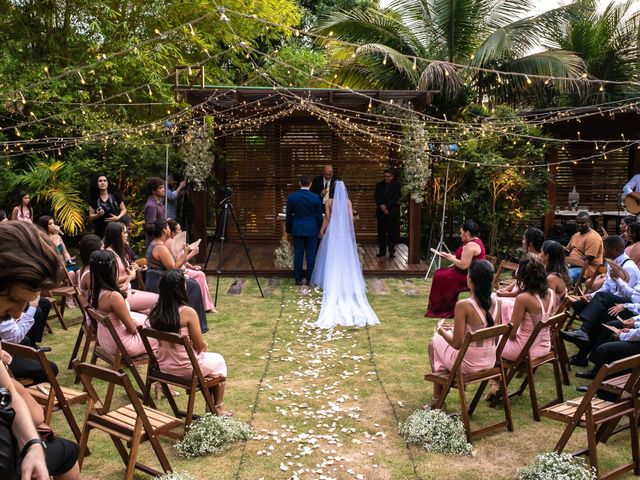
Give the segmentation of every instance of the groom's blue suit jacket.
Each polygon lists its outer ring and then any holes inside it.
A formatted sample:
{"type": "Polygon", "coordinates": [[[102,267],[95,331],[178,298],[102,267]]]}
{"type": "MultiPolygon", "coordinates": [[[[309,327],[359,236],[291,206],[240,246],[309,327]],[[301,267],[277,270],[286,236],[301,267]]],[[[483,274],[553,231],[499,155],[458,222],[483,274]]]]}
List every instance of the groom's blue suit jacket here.
{"type": "Polygon", "coordinates": [[[286,231],[293,236],[317,236],[323,221],[323,209],[322,202],[319,196],[305,189],[301,189],[289,195],[287,200],[286,223],[286,231]]]}

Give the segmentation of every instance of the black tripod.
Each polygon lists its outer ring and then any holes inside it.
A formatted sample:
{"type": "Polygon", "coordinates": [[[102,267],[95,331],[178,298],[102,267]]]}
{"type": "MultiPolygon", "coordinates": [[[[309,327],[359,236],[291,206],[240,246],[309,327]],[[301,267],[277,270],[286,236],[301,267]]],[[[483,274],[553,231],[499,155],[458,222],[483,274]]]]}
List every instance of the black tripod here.
{"type": "MultiPolygon", "coordinates": [[[[235,225],[251,267],[252,272],[258,286],[261,296],[264,297],[264,295],[247,246],[241,229],[237,217],[235,210],[231,201],[232,190],[228,187],[225,191],[225,198],[218,204],[223,207],[222,218],[222,226],[220,234],[220,242],[219,246],[217,268],[216,272],[217,278],[215,291],[214,306],[217,306],[218,295],[220,279],[222,272],[222,257],[224,244],[226,236],[226,232],[228,221],[228,213],[230,210],[235,225]]],[[[210,244],[206,264],[208,263],[213,250],[214,240],[210,244]]]]}

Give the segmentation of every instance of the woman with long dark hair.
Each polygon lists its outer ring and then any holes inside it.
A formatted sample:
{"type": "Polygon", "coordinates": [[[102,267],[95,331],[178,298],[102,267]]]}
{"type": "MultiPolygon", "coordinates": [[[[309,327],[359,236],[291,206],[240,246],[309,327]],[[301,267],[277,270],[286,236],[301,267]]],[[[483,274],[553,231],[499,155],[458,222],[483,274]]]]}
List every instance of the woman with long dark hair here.
{"type": "Polygon", "coordinates": [[[75,263],[75,259],[70,256],[65,244],[60,235],[60,230],[59,226],[55,224],[53,218],[47,215],[43,215],[38,218],[35,223],[44,231],[45,231],[54,244],[65,263],[66,270],[71,274],[72,281],[74,277],[71,273],[75,272],[79,269],[75,263]]]}
{"type": "MultiPolygon", "coordinates": [[[[467,332],[473,332],[500,323],[500,311],[498,299],[492,298],[491,291],[495,272],[492,264],[485,260],[477,260],[470,265],[467,275],[467,285],[471,293],[469,298],[457,302],[455,306],[455,314],[453,326],[443,319],[438,325],[437,331],[429,345],[429,356],[433,372],[446,372],[452,369],[467,332]]],[[[492,367],[495,363],[497,345],[493,342],[484,342],[480,345],[470,345],[461,364],[462,373],[466,375],[492,367]]],[[[434,384],[434,394],[429,406],[433,407],[439,398],[442,389],[440,385],[434,384]]]]}
{"type": "Polygon", "coordinates": [[[79,255],[82,265],[80,269],[77,273],[77,281],[79,290],[81,294],[85,299],[89,300],[90,278],[90,257],[93,252],[103,249],[103,243],[101,238],[96,235],[89,234],[84,236],[83,236],[79,243],[79,255]]]}
{"type": "MultiPolygon", "coordinates": [[[[117,263],[115,254],[108,250],[102,250],[92,253],[90,261],[91,283],[89,299],[90,305],[100,313],[109,317],[128,354],[132,356],[137,356],[145,353],[145,348],[137,329],[138,325],[144,325],[148,317],[144,315],[131,311],[125,295],[120,289],[117,280],[117,263]]],[[[114,356],[117,352],[117,347],[110,334],[103,325],[98,325],[97,336],[100,346],[114,356]]]]}
{"type": "Polygon", "coordinates": [[[439,318],[453,318],[456,304],[459,294],[467,289],[467,271],[473,261],[485,259],[485,248],[482,240],[478,238],[479,228],[474,220],[466,219],[460,229],[460,237],[463,243],[456,251],[455,255],[441,252],[442,257],[451,262],[451,266],[438,269],[433,276],[428,303],[428,309],[424,317],[439,318]]]}
{"type": "Polygon", "coordinates": [[[12,211],[12,220],[22,221],[28,223],[33,223],[34,215],[33,209],[30,205],[30,196],[28,192],[24,191],[19,191],[17,195],[17,201],[15,206],[12,211]]]}
{"type": "MultiPolygon", "coordinates": [[[[155,222],[153,231],[155,239],[149,245],[147,249],[147,268],[146,287],[148,291],[154,292],[158,293],[160,279],[165,271],[170,270],[179,269],[183,266],[194,256],[198,253],[198,249],[191,250],[188,244],[185,246],[185,250],[175,258],[165,243],[170,237],[170,229],[165,218],[155,222]]],[[[208,330],[206,318],[206,314],[202,300],[202,296],[199,285],[195,280],[187,279],[186,284],[187,296],[189,300],[189,305],[197,312],[200,323],[201,331],[205,334],[208,330]]]]}
{"type": "Polygon", "coordinates": [[[565,259],[566,255],[566,251],[560,243],[552,240],[544,241],[539,258],[541,262],[545,265],[547,276],[548,287],[555,293],[555,299],[554,312],[557,311],[560,305],[566,296],[567,292],[567,286],[571,284],[565,259]]]}
{"type": "Polygon", "coordinates": [[[158,299],[157,293],[146,291],[136,290],[131,288],[131,281],[135,279],[139,266],[135,263],[129,263],[126,252],[125,246],[127,242],[128,234],[125,225],[119,222],[110,222],[105,229],[104,242],[104,248],[111,251],[115,254],[118,268],[118,284],[121,290],[126,292],[131,309],[137,312],[148,314],[153,306],[157,303],[158,299]]]}
{"type": "MultiPolygon", "coordinates": [[[[167,332],[178,333],[189,338],[197,357],[198,363],[205,377],[218,376],[227,376],[227,368],[224,358],[219,353],[207,352],[207,345],[203,337],[198,316],[195,310],[189,306],[186,289],[186,279],[182,270],[174,269],[165,272],[159,280],[159,300],[149,316],[149,322],[154,329],[167,332]]],[[[174,348],[160,341],[156,355],[160,366],[164,372],[181,377],[190,377],[194,374],[191,362],[183,347],[174,348]]],[[[216,415],[229,416],[233,414],[222,407],[226,382],[211,387],[216,415]]]]}
{"type": "Polygon", "coordinates": [[[92,177],[89,190],[89,219],[94,223],[94,233],[102,238],[104,235],[106,226],[111,222],[118,221],[126,214],[127,210],[125,205],[120,196],[115,193],[105,174],[99,174],[92,177]]]}
{"type": "MultiPolygon", "coordinates": [[[[213,303],[210,293],[206,276],[199,266],[193,265],[187,262],[182,266],[186,276],[191,279],[195,280],[198,284],[201,291],[203,304],[206,312],[217,312],[213,303]]],[[[167,247],[172,251],[172,242],[175,237],[182,232],[181,226],[175,219],[169,218],[167,223],[171,231],[170,237],[166,242],[167,247]]]]}
{"type": "MultiPolygon", "coordinates": [[[[520,292],[516,298],[512,314],[510,319],[503,317],[503,322],[511,322],[513,327],[502,354],[503,358],[513,361],[518,357],[538,322],[547,320],[554,312],[556,294],[549,287],[547,279],[548,274],[545,265],[539,260],[529,254],[520,264],[516,278],[518,288],[520,292]]],[[[550,351],[551,342],[548,328],[540,333],[531,347],[530,354],[534,357],[542,356],[550,351]]]]}

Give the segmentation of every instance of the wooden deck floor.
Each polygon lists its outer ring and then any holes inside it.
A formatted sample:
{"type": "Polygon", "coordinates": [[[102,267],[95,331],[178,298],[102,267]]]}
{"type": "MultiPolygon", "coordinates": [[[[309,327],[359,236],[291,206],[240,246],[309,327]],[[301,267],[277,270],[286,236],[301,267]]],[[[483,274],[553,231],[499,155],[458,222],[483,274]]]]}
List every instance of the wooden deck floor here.
{"type": "MultiPolygon", "coordinates": [[[[381,258],[376,257],[378,249],[377,245],[365,244],[364,249],[363,267],[365,276],[379,276],[383,277],[408,276],[417,277],[424,276],[427,270],[427,264],[423,261],[418,265],[409,265],[407,260],[408,248],[403,244],[398,245],[395,258],[391,259],[389,257],[381,258]]],[[[293,276],[293,270],[284,270],[276,268],[274,264],[274,252],[278,245],[274,243],[266,244],[249,243],[248,248],[257,273],[261,276],[273,275],[280,276],[293,276]]],[[[221,269],[224,275],[244,275],[251,274],[251,268],[241,243],[233,242],[224,245],[221,269]]],[[[206,273],[215,274],[217,268],[219,244],[216,243],[206,268],[206,273]]]]}

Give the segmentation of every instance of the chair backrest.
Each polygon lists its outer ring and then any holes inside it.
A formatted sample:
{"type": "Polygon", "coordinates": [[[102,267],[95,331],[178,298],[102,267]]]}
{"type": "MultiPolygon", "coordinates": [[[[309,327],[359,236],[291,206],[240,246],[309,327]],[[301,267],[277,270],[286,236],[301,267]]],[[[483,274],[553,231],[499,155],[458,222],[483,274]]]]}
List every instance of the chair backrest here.
{"type": "Polygon", "coordinates": [[[110,411],[110,407],[104,407],[105,404],[110,405],[111,401],[107,402],[100,398],[93,384],[93,380],[97,379],[115,386],[121,387],[126,393],[129,402],[133,407],[148,432],[152,431],[150,424],[138,395],[126,373],[121,371],[116,371],[87,363],[80,363],[77,359],[73,361],[73,366],[89,396],[89,411],[95,407],[96,411],[102,416],[110,411]]]}
{"type": "Polygon", "coordinates": [[[451,375],[456,375],[463,361],[467,351],[471,344],[478,342],[486,341],[493,339],[497,346],[496,353],[496,362],[501,364],[501,354],[512,328],[512,324],[503,324],[481,329],[474,332],[466,332],[462,347],[459,350],[454,364],[451,370],[451,375]]]}
{"type": "Polygon", "coordinates": [[[502,261],[499,266],[496,272],[493,283],[493,288],[496,289],[498,288],[500,281],[500,276],[505,270],[517,271],[519,266],[517,263],[505,261],[502,261]]]}
{"type": "Polygon", "coordinates": [[[554,350],[557,343],[554,337],[559,338],[559,333],[567,318],[567,313],[562,313],[560,314],[554,315],[547,319],[536,323],[532,332],[515,361],[516,367],[520,366],[529,355],[530,350],[537,338],[544,329],[548,329],[550,333],[550,339],[552,347],[554,350]]]}
{"type": "Polygon", "coordinates": [[[55,391],[56,396],[60,395],[64,398],[56,377],[44,352],[35,349],[31,347],[15,343],[2,341],[2,348],[13,357],[27,359],[36,362],[39,364],[46,377],[47,381],[55,391]]]}
{"type": "Polygon", "coordinates": [[[497,263],[497,257],[492,255],[485,255],[485,260],[489,261],[494,267],[494,269],[497,263]]]}
{"type": "MultiPolygon", "coordinates": [[[[126,365],[132,366],[133,362],[132,358],[128,353],[122,341],[108,315],[103,315],[89,305],[86,310],[89,317],[98,325],[102,324],[109,332],[116,346],[126,365]]],[[[97,335],[97,328],[96,330],[96,337],[97,335]]]]}
{"type": "Polygon", "coordinates": [[[615,377],[626,371],[632,371],[622,389],[617,393],[618,401],[623,397],[630,398],[634,403],[638,401],[638,391],[640,387],[640,354],[639,354],[602,366],[593,380],[588,390],[582,398],[582,401],[576,410],[573,417],[574,421],[578,423],[582,416],[589,407],[592,400],[597,394],[606,378],[615,377]]]}
{"type": "Polygon", "coordinates": [[[200,367],[197,357],[193,348],[189,337],[183,336],[178,333],[160,331],[149,327],[139,327],[138,330],[145,346],[149,360],[149,370],[156,369],[160,372],[163,373],[156,356],[149,341],[149,338],[155,339],[158,343],[160,348],[160,342],[165,342],[170,344],[172,348],[181,347],[185,349],[191,363],[193,369],[193,373],[200,382],[204,383],[204,375],[200,367]]]}

